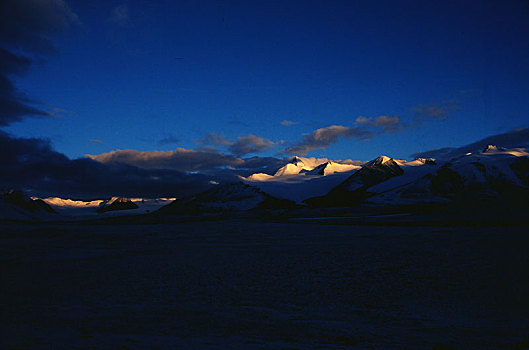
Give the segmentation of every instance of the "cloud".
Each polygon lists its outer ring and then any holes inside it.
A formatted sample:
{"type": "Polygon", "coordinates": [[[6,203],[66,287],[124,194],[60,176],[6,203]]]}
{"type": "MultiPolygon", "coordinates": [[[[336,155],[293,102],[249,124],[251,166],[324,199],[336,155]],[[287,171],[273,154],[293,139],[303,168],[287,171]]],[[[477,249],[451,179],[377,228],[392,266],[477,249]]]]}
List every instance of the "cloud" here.
{"type": "Polygon", "coordinates": [[[398,116],[380,116],[375,118],[358,117],[355,122],[359,125],[365,126],[366,127],[370,126],[371,127],[380,128],[383,133],[388,133],[397,132],[401,131],[404,127],[404,125],[401,120],[398,116]]]}
{"type": "Polygon", "coordinates": [[[443,159],[449,154],[457,148],[451,147],[444,147],[442,148],[434,149],[426,151],[414,153],[409,157],[416,158],[428,158],[443,159]]]}
{"type": "Polygon", "coordinates": [[[444,120],[448,118],[451,112],[460,108],[458,101],[449,101],[436,104],[422,104],[418,106],[411,109],[412,114],[412,118],[415,124],[420,125],[426,121],[435,120],[444,120]]]}
{"type": "Polygon", "coordinates": [[[234,143],[226,139],[224,135],[220,133],[208,133],[210,134],[206,134],[203,138],[198,141],[198,143],[204,146],[212,145],[213,146],[229,146],[233,144],[234,143]]]}
{"type": "MultiPolygon", "coordinates": [[[[25,117],[30,116],[34,117],[39,116],[49,116],[49,113],[42,110],[34,106],[33,107],[34,101],[15,87],[7,76],[3,74],[0,67],[0,122],[0,126],[6,126],[14,122],[20,121],[25,117]]],[[[1,57],[0,59],[0,66],[2,66],[1,57]]]]}
{"type": "Polygon", "coordinates": [[[211,177],[199,174],[187,174],[182,171],[170,169],[143,169],[132,165],[112,163],[107,164],[86,158],[71,160],[64,155],[53,150],[48,140],[32,138],[15,138],[0,130],[0,147],[5,153],[0,162],[2,170],[0,174],[0,182],[5,189],[12,188],[21,189],[38,196],[59,196],[72,198],[103,198],[111,196],[140,197],[178,197],[202,191],[210,186],[211,177]]]}
{"type": "Polygon", "coordinates": [[[20,121],[25,117],[46,116],[53,116],[53,114],[36,107],[36,102],[17,89],[11,80],[11,76],[25,74],[29,69],[33,60],[41,60],[43,55],[56,53],[56,49],[52,42],[53,37],[66,29],[79,26],[80,22],[77,17],[62,0],[2,0],[0,4],[0,126],[5,126],[20,121]]]}
{"type": "Polygon", "coordinates": [[[242,164],[243,160],[231,155],[227,155],[217,152],[211,152],[199,150],[194,150],[182,148],[178,148],[173,151],[149,151],[127,150],[117,150],[97,155],[85,155],[90,159],[107,164],[127,164],[146,169],[171,169],[186,172],[202,171],[229,166],[236,166],[242,164]]]}
{"type": "Polygon", "coordinates": [[[47,114],[51,117],[57,118],[61,118],[65,116],[74,116],[75,114],[74,112],[61,108],[55,107],[47,114]]]}
{"type": "Polygon", "coordinates": [[[88,158],[104,164],[123,164],[145,169],[159,169],[176,170],[184,172],[198,172],[205,175],[213,176],[219,180],[230,181],[235,179],[239,176],[248,176],[255,173],[262,173],[273,174],[281,167],[285,164],[285,160],[272,157],[263,157],[239,158],[232,155],[224,154],[214,150],[194,150],[179,148],[174,151],[148,151],[126,150],[117,150],[97,155],[87,155],[88,158]]]}
{"type": "Polygon", "coordinates": [[[305,134],[301,141],[285,149],[282,153],[291,154],[305,155],[309,152],[316,149],[325,149],[332,144],[336,143],[340,138],[351,139],[355,139],[360,141],[367,140],[378,135],[399,132],[406,126],[398,116],[379,116],[375,118],[369,117],[369,118],[360,116],[355,121],[356,126],[352,127],[337,125],[333,125],[315,130],[310,134],[305,134]]]}
{"type": "Polygon", "coordinates": [[[279,123],[284,126],[289,126],[297,124],[297,122],[292,121],[288,120],[284,120],[279,123]]]}
{"type": "Polygon", "coordinates": [[[122,4],[115,7],[112,12],[110,19],[113,22],[121,26],[127,26],[130,22],[130,18],[128,6],[126,4],[122,4]]]}
{"type": "Polygon", "coordinates": [[[203,147],[212,146],[221,146],[226,147],[229,152],[239,157],[244,155],[263,152],[276,144],[275,142],[269,140],[252,134],[245,136],[241,136],[237,137],[236,141],[231,141],[225,138],[224,134],[215,133],[211,133],[204,136],[199,142],[203,147]]]}
{"type": "Polygon", "coordinates": [[[90,142],[98,144],[103,144],[104,142],[102,140],[98,139],[89,139],[90,142]]]}
{"type": "Polygon", "coordinates": [[[502,147],[511,148],[522,147],[529,148],[529,128],[519,128],[500,134],[490,136],[476,142],[455,148],[453,147],[448,147],[420,152],[412,154],[411,157],[416,158],[427,158],[450,159],[471,152],[475,152],[483,150],[488,145],[494,145],[502,147]]]}
{"type": "Polygon", "coordinates": [[[77,16],[68,6],[63,0],[3,0],[0,4],[0,45],[10,49],[21,50],[29,53],[44,54],[56,53],[56,49],[52,42],[52,38],[62,32],[70,28],[80,26],[80,22],[77,16]]]}
{"type": "Polygon", "coordinates": [[[405,122],[398,115],[391,116],[383,115],[376,117],[367,117],[361,116],[356,118],[354,127],[334,125],[315,130],[313,133],[304,135],[302,140],[292,146],[285,149],[282,153],[305,155],[309,152],[316,149],[325,149],[330,145],[337,142],[339,138],[363,140],[367,140],[380,135],[400,132],[409,128],[418,127],[431,120],[442,120],[447,118],[451,111],[458,109],[459,105],[457,101],[450,101],[438,104],[420,105],[412,109],[412,122],[405,122]]]}
{"type": "Polygon", "coordinates": [[[247,154],[260,153],[273,146],[275,143],[269,140],[253,135],[249,135],[247,136],[237,137],[237,141],[230,145],[229,148],[230,152],[238,156],[246,155],[247,154]]]}
{"type": "Polygon", "coordinates": [[[48,113],[40,110],[32,105],[33,101],[14,86],[9,78],[10,75],[20,75],[27,72],[31,64],[31,60],[23,56],[14,54],[7,50],[0,47],[0,126],[5,126],[18,121],[22,120],[24,116],[32,115],[33,116],[47,116],[48,113]]]}
{"type": "Polygon", "coordinates": [[[167,145],[174,144],[178,143],[180,140],[179,138],[173,135],[169,135],[165,137],[164,137],[157,141],[157,144],[161,146],[167,145]]]}
{"type": "Polygon", "coordinates": [[[313,133],[304,135],[302,140],[293,146],[285,149],[282,153],[304,155],[315,149],[325,149],[331,144],[336,143],[340,137],[348,139],[366,140],[372,137],[374,133],[363,127],[349,127],[337,125],[333,125],[315,130],[313,133]]]}

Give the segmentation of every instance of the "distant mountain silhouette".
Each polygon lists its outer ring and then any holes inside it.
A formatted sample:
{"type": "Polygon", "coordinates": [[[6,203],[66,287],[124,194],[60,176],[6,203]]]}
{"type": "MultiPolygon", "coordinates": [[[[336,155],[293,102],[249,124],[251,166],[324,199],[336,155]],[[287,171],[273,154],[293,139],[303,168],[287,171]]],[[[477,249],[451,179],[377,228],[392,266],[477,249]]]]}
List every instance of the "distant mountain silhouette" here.
{"type": "Polygon", "coordinates": [[[111,211],[119,211],[124,210],[137,209],[138,205],[134,203],[130,200],[126,198],[123,198],[113,197],[108,200],[102,203],[101,204],[99,208],[97,210],[98,213],[103,213],[111,211]]]}

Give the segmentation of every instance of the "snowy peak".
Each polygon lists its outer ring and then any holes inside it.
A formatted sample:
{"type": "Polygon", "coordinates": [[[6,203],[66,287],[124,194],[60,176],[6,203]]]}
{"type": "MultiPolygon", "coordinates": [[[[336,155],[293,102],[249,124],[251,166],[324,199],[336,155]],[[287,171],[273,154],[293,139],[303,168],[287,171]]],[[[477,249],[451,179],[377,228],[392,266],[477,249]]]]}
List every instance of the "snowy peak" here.
{"type": "Polygon", "coordinates": [[[303,162],[296,162],[295,164],[293,163],[289,163],[277,170],[277,171],[274,175],[274,177],[279,176],[292,175],[299,174],[302,170],[306,169],[304,166],[303,162]]]}
{"type": "Polygon", "coordinates": [[[3,193],[1,199],[6,203],[17,207],[29,212],[36,213],[34,212],[56,213],[49,205],[42,200],[37,198],[31,198],[25,195],[22,191],[18,190],[10,190],[3,193]]]}
{"type": "Polygon", "coordinates": [[[384,205],[401,204],[449,203],[462,206],[478,206],[488,204],[503,206],[523,207],[528,205],[529,191],[529,158],[524,149],[509,149],[489,145],[483,151],[453,158],[449,161],[438,166],[416,167],[412,168],[404,167],[404,176],[390,179],[369,189],[371,195],[369,201],[384,205]]]}
{"type": "Polygon", "coordinates": [[[365,189],[376,184],[387,180],[392,177],[402,175],[404,172],[397,162],[392,158],[385,156],[380,156],[369,162],[344,182],[345,188],[349,191],[354,191],[360,188],[365,189]]]}
{"type": "Polygon", "coordinates": [[[346,172],[354,170],[361,168],[361,167],[357,165],[347,164],[342,164],[330,161],[319,165],[315,168],[307,173],[309,175],[318,175],[325,176],[330,175],[336,173],[346,172]]]}
{"type": "Polygon", "coordinates": [[[417,158],[413,161],[423,164],[428,165],[435,165],[437,164],[435,159],[433,158],[417,158]]]}
{"type": "Polygon", "coordinates": [[[50,218],[49,214],[56,214],[56,211],[46,203],[40,199],[36,198],[31,198],[25,195],[22,191],[16,190],[9,190],[0,194],[0,220],[24,220],[22,221],[31,220],[41,220],[50,218]]]}
{"type": "Polygon", "coordinates": [[[501,151],[506,150],[501,147],[498,147],[494,145],[487,145],[482,151],[482,153],[488,153],[497,152],[499,150],[501,151]]]}
{"type": "Polygon", "coordinates": [[[297,165],[299,163],[303,163],[302,159],[297,156],[294,156],[290,162],[292,164],[297,165]]]}
{"type": "Polygon", "coordinates": [[[273,181],[281,181],[285,178],[292,178],[299,174],[301,179],[303,175],[318,176],[324,176],[355,170],[360,168],[360,166],[349,163],[343,163],[331,161],[325,158],[306,158],[294,156],[282,167],[276,171],[274,175],[270,175],[262,173],[253,174],[242,180],[245,180],[254,182],[273,181]]]}
{"type": "Polygon", "coordinates": [[[109,200],[102,202],[97,210],[98,213],[104,213],[110,211],[126,210],[137,209],[138,205],[131,201],[130,199],[118,197],[111,197],[109,200]]]}
{"type": "Polygon", "coordinates": [[[85,201],[79,200],[65,199],[57,197],[49,197],[41,199],[48,204],[53,207],[66,208],[91,208],[98,207],[104,200],[99,200],[85,201]]]}
{"type": "Polygon", "coordinates": [[[299,174],[303,172],[307,172],[312,170],[319,165],[328,161],[326,158],[319,159],[317,158],[306,158],[294,156],[286,165],[277,170],[277,171],[274,175],[274,177],[290,175],[295,175],[299,174]]]}
{"type": "Polygon", "coordinates": [[[380,165],[384,165],[390,162],[395,162],[393,159],[384,155],[382,155],[367,163],[368,166],[380,165]]]}
{"type": "Polygon", "coordinates": [[[383,155],[382,155],[366,163],[363,167],[378,167],[382,168],[386,167],[405,166],[423,165],[424,163],[418,158],[412,161],[399,160],[383,155]]]}
{"type": "Polygon", "coordinates": [[[130,198],[114,197],[104,200],[92,200],[66,199],[58,197],[48,197],[41,200],[49,205],[66,219],[71,220],[69,219],[96,217],[103,213],[114,216],[145,214],[155,211],[161,207],[174,201],[177,198],[130,198]],[[100,208],[104,205],[104,209],[100,208]],[[117,209],[120,207],[125,209],[117,209]]]}

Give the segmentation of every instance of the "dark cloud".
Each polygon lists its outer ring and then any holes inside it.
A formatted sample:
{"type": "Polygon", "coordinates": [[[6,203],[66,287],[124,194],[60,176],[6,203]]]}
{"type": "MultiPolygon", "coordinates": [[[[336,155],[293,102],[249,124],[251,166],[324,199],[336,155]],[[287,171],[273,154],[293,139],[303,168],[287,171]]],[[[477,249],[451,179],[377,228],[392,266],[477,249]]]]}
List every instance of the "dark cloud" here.
{"type": "Polygon", "coordinates": [[[247,176],[257,172],[270,173],[275,173],[275,171],[285,164],[285,160],[272,157],[261,157],[241,158],[226,154],[213,150],[195,150],[180,148],[173,151],[148,151],[126,150],[117,150],[97,155],[87,155],[88,158],[104,164],[124,164],[146,169],[163,169],[176,170],[184,172],[199,172],[203,174],[214,176],[221,179],[228,180],[241,176],[247,176]]]}
{"type": "Polygon", "coordinates": [[[70,27],[79,25],[78,18],[62,0],[1,0],[0,5],[0,126],[5,126],[29,116],[52,116],[53,114],[45,111],[36,106],[35,102],[15,87],[10,78],[11,75],[21,75],[28,71],[33,60],[40,60],[43,55],[57,52],[51,40],[56,35],[70,27]]]}
{"type": "Polygon", "coordinates": [[[264,173],[268,174],[273,175],[278,169],[286,164],[287,160],[283,159],[279,159],[274,157],[262,157],[254,156],[256,157],[247,158],[243,159],[243,163],[234,168],[237,175],[244,176],[248,176],[255,173],[264,173]]]}
{"type": "Polygon", "coordinates": [[[236,141],[231,141],[225,138],[224,134],[214,133],[210,133],[203,137],[199,142],[203,147],[214,146],[221,146],[226,147],[228,151],[238,157],[243,156],[248,154],[259,153],[264,151],[275,145],[275,142],[269,140],[252,134],[245,136],[241,136],[237,137],[236,141]]]}
{"type": "Polygon", "coordinates": [[[5,126],[20,120],[25,116],[29,115],[38,116],[45,116],[48,114],[32,106],[33,101],[15,87],[9,79],[9,75],[22,74],[26,73],[31,64],[31,60],[23,56],[14,54],[7,50],[0,47],[0,126],[5,126]]]}
{"type": "Polygon", "coordinates": [[[105,142],[99,139],[89,139],[89,140],[91,143],[102,144],[105,142]]]}
{"type": "Polygon", "coordinates": [[[493,145],[508,148],[514,148],[518,147],[529,148],[529,128],[519,128],[500,134],[490,136],[476,142],[456,148],[452,147],[441,148],[412,154],[411,157],[416,158],[429,158],[448,159],[463,155],[470,152],[477,152],[482,150],[489,145],[493,145]]]}
{"type": "Polygon", "coordinates": [[[78,18],[63,0],[2,0],[0,3],[0,45],[10,48],[38,54],[47,54],[56,52],[52,40],[55,36],[69,28],[81,25],[78,18]]]}
{"type": "Polygon", "coordinates": [[[173,151],[148,151],[126,150],[117,150],[97,155],[87,155],[87,157],[101,163],[110,164],[126,164],[147,169],[171,169],[186,172],[201,171],[230,166],[236,166],[243,163],[242,159],[230,155],[226,155],[219,152],[211,152],[199,150],[194,150],[182,148],[178,148],[173,151]]]}
{"type": "Polygon", "coordinates": [[[29,58],[11,53],[11,52],[5,49],[0,47],[0,56],[1,72],[6,75],[11,74],[15,74],[19,75],[27,72],[31,64],[31,60],[29,58]]]}
{"type": "Polygon", "coordinates": [[[434,149],[422,152],[418,152],[411,155],[410,156],[410,157],[415,158],[428,158],[443,159],[453,151],[457,148],[449,147],[444,147],[442,148],[434,149]]]}
{"type": "Polygon", "coordinates": [[[356,120],[356,124],[361,125],[365,127],[372,127],[379,128],[383,133],[387,133],[400,132],[405,126],[398,116],[381,116],[374,118],[358,117],[356,120]]]}
{"type": "Polygon", "coordinates": [[[206,135],[201,139],[197,142],[202,146],[229,146],[233,143],[226,139],[224,135],[220,133],[210,133],[206,135]]]}
{"type": "Polygon", "coordinates": [[[458,101],[449,101],[436,104],[422,104],[418,106],[411,109],[413,121],[413,125],[420,125],[427,121],[436,120],[444,120],[448,118],[451,112],[460,108],[458,101]]]}
{"type": "Polygon", "coordinates": [[[6,189],[11,188],[22,189],[38,196],[57,196],[75,198],[102,198],[115,195],[130,197],[177,197],[197,192],[206,189],[212,177],[198,174],[187,174],[181,171],[169,169],[144,169],[131,165],[116,163],[105,164],[88,158],[71,160],[64,155],[53,150],[48,141],[34,138],[14,138],[0,130],[0,148],[3,152],[0,176],[0,186],[6,189]]]}
{"type": "MultiPolygon", "coordinates": [[[[316,149],[325,149],[330,145],[337,142],[342,137],[348,139],[367,140],[379,135],[401,132],[406,129],[422,126],[425,123],[434,120],[443,120],[449,117],[451,112],[460,108],[458,102],[454,100],[437,104],[423,104],[411,109],[412,113],[411,122],[405,122],[398,116],[390,116],[384,115],[373,118],[360,116],[355,121],[355,126],[353,127],[334,125],[315,130],[313,133],[304,135],[302,140],[292,146],[285,149],[282,153],[291,154],[305,155],[309,152],[316,149]]],[[[289,121],[284,121],[283,125],[289,125],[289,121]]]]}
{"type": "Polygon", "coordinates": [[[157,141],[157,144],[161,146],[163,146],[173,144],[180,142],[180,139],[177,137],[173,135],[169,135],[165,137],[164,137],[157,141]]]}
{"type": "Polygon", "coordinates": [[[325,149],[331,144],[336,143],[340,137],[348,139],[367,140],[373,136],[373,132],[368,130],[364,127],[348,127],[337,125],[333,125],[327,127],[321,128],[314,131],[313,133],[304,135],[302,141],[301,141],[293,146],[287,148],[282,152],[289,154],[305,155],[310,151],[316,149],[325,149]]]}
{"type": "Polygon", "coordinates": [[[273,146],[275,143],[269,140],[253,135],[249,135],[247,136],[237,137],[237,141],[230,145],[229,148],[230,152],[238,156],[249,154],[258,153],[262,152],[273,146]]]}
{"type": "Polygon", "coordinates": [[[16,88],[7,77],[0,72],[0,126],[6,126],[14,122],[20,121],[27,116],[49,116],[49,113],[37,108],[33,106],[34,102],[23,93],[16,88]]]}

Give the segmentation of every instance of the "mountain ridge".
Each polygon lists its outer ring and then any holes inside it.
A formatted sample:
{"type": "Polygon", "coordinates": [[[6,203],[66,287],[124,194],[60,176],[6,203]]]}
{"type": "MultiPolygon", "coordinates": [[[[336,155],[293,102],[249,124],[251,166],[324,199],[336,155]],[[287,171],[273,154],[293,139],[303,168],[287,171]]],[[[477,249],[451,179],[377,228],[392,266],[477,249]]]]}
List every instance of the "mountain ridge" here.
{"type": "Polygon", "coordinates": [[[529,154],[525,148],[507,148],[490,145],[485,148],[454,157],[448,160],[438,160],[431,158],[419,158],[409,161],[396,159],[383,155],[359,165],[341,163],[322,158],[291,157],[275,176],[269,175],[264,181],[252,179],[253,175],[236,181],[218,183],[206,191],[177,199],[160,198],[155,200],[133,199],[113,197],[105,201],[76,201],[51,197],[42,199],[34,197],[28,199],[20,192],[12,192],[2,198],[2,211],[17,217],[42,217],[52,212],[67,213],[71,209],[104,213],[111,212],[115,215],[156,213],[156,215],[222,215],[226,213],[254,213],[266,211],[276,211],[292,212],[304,208],[308,209],[377,207],[390,208],[413,206],[448,205],[463,210],[480,205],[529,208],[529,154]],[[332,167],[353,170],[334,172],[324,170],[332,167]],[[15,197],[22,200],[14,201],[15,197]],[[38,215],[31,214],[38,211],[38,215]]]}

